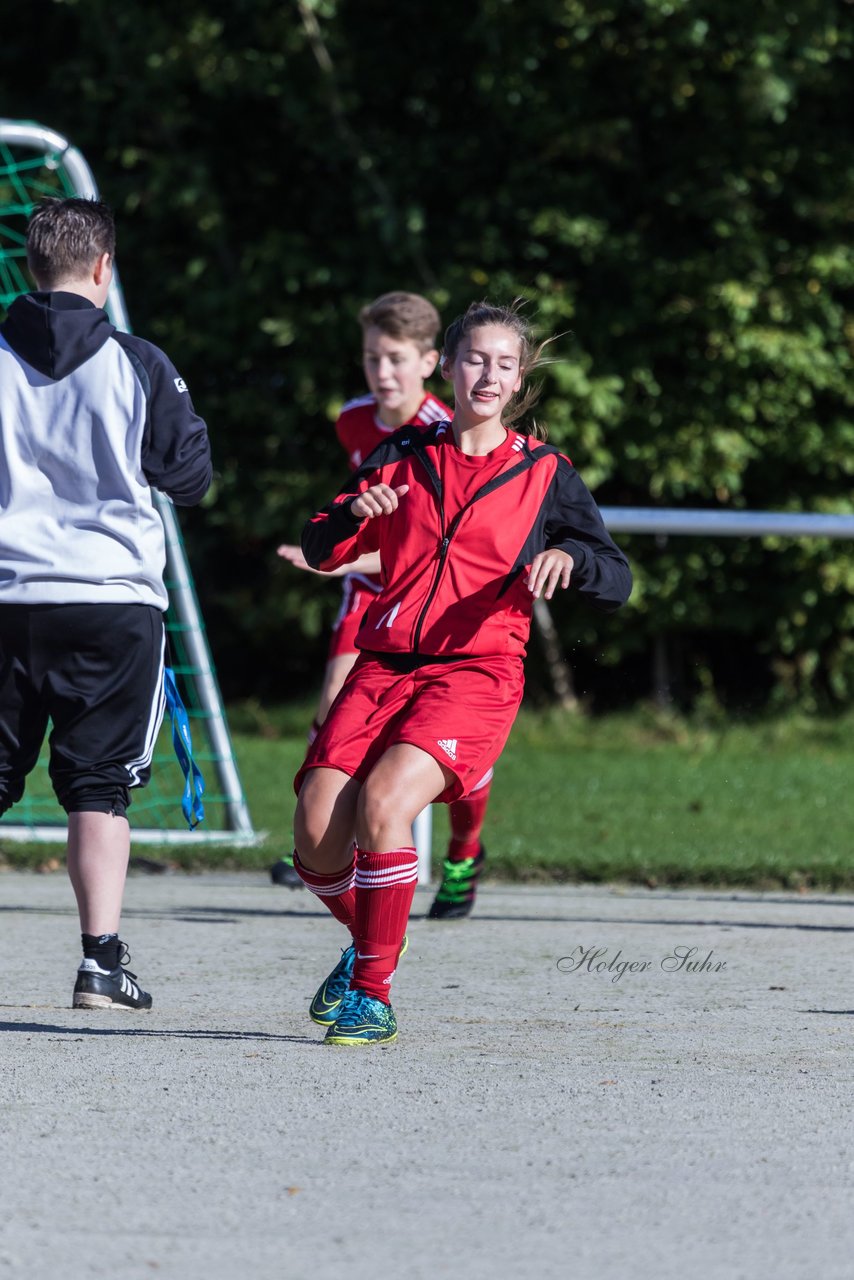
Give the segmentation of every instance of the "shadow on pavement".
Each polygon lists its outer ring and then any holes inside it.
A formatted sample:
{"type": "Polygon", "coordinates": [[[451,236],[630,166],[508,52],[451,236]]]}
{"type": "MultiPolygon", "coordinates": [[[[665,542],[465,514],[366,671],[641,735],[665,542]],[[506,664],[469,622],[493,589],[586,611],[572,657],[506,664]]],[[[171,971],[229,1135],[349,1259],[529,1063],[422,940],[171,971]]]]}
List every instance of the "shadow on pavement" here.
{"type": "MultiPolygon", "coordinates": [[[[330,914],[324,910],[278,910],[218,907],[178,907],[170,909],[135,908],[124,904],[122,911],[122,918],[171,920],[183,923],[237,923],[238,918],[331,919],[330,914]]],[[[26,905],[0,904],[0,914],[29,914],[49,916],[75,917],[77,913],[73,899],[67,907],[45,907],[26,905]]]]}
{"type": "Polygon", "coordinates": [[[257,1031],[246,1032],[230,1031],[174,1030],[148,1028],[111,1028],[76,1026],[65,1026],[41,1023],[0,1021],[0,1032],[46,1033],[76,1037],[87,1036],[118,1036],[160,1038],[184,1038],[194,1040],[265,1042],[287,1042],[305,1045],[322,1045],[323,1041],[306,1036],[279,1034],[257,1031]]]}

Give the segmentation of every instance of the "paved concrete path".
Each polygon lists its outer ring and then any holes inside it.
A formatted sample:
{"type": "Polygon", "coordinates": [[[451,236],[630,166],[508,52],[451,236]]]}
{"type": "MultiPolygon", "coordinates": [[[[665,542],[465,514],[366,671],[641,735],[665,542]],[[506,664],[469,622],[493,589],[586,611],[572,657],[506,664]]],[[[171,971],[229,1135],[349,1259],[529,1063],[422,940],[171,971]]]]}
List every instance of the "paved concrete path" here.
{"type": "Polygon", "coordinates": [[[129,883],[123,932],[133,951],[132,967],[156,997],[151,1014],[81,1013],[69,1009],[78,942],[70,887],[63,876],[0,874],[3,979],[0,991],[0,1276],[42,1280],[181,1280],[502,1279],[665,1280],[849,1279],[854,1273],[854,897],[486,886],[471,921],[446,924],[425,921],[428,892],[417,894],[409,949],[394,984],[401,1039],[381,1050],[323,1048],[305,1006],[346,939],[306,893],[271,888],[260,875],[134,877],[129,883]]]}

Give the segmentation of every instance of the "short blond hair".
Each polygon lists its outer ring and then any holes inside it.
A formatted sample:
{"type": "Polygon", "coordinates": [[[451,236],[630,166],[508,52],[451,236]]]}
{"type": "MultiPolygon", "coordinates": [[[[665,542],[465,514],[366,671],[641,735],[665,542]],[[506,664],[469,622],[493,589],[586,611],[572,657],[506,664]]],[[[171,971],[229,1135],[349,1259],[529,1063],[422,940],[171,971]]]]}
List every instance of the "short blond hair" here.
{"type": "Polygon", "coordinates": [[[401,291],[384,293],[361,309],[358,318],[363,331],[374,326],[391,338],[409,340],[416,344],[422,354],[436,347],[441,322],[437,309],[422,295],[401,291]]]}

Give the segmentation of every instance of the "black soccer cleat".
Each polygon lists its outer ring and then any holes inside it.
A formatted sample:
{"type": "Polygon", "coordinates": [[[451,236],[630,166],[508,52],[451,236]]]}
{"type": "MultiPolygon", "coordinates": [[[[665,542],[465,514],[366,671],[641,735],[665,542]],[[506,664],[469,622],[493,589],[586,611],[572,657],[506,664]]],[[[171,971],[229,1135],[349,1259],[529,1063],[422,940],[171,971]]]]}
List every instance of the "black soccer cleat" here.
{"type": "Polygon", "coordinates": [[[280,859],[270,867],[270,877],[273,884],[296,889],[304,888],[304,883],[293,865],[293,858],[291,854],[280,859]]]}
{"type": "Polygon", "coordinates": [[[84,959],[81,963],[74,988],[72,1007],[79,1009],[147,1010],[152,1008],[152,996],[140,988],[136,980],[136,975],[124,967],[130,956],[126,943],[120,942],[120,963],[114,970],[103,970],[94,959],[84,959]]]}
{"type": "Polygon", "coordinates": [[[464,918],[471,913],[476,895],[477,885],[485,859],[485,850],[482,843],[475,858],[468,858],[455,862],[445,858],[443,865],[443,877],[435,898],[428,912],[427,919],[453,919],[464,918]]]}

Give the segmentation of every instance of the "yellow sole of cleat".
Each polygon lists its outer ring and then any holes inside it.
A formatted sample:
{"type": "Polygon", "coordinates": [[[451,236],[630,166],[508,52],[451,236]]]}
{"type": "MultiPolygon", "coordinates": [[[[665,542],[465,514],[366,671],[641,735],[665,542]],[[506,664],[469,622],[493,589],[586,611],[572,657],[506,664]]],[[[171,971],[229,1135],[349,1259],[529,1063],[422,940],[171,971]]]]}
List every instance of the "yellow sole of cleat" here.
{"type": "Polygon", "coordinates": [[[343,1037],[327,1037],[320,1043],[340,1046],[355,1047],[363,1047],[389,1044],[398,1039],[398,1033],[394,1032],[391,1036],[385,1037],[381,1040],[371,1040],[343,1037]]]}

